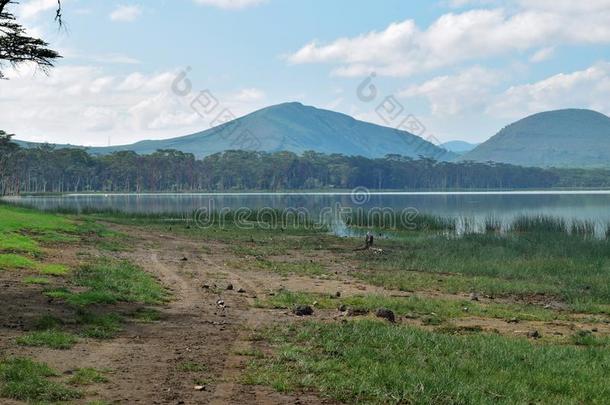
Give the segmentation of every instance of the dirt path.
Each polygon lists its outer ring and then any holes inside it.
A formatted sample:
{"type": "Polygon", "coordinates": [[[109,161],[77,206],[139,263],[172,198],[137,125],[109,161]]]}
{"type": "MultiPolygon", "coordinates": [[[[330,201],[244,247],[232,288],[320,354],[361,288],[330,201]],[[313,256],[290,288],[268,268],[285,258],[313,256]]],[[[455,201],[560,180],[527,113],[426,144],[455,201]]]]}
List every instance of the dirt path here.
{"type": "MultiPolygon", "coordinates": [[[[432,291],[412,293],[385,290],[354,279],[349,275],[350,265],[334,253],[319,252],[321,259],[326,255],[335,276],[327,278],[285,277],[269,271],[255,271],[240,267],[244,260],[236,260],[227,244],[207,241],[204,249],[200,243],[186,237],[164,234],[135,227],[109,225],[114,229],[130,236],[134,246],[133,250],[115,254],[119,257],[131,260],[152,274],[171,290],[173,298],[165,307],[160,308],[161,320],[152,324],[129,323],[118,337],[109,341],[84,341],[67,351],[17,347],[9,343],[27,321],[27,313],[40,314],[41,309],[49,305],[39,291],[24,290],[21,282],[5,282],[4,286],[11,299],[4,329],[9,331],[8,339],[0,339],[0,349],[10,355],[30,356],[68,374],[79,368],[86,367],[108,370],[109,383],[95,385],[86,391],[95,393],[81,403],[96,399],[122,404],[310,404],[331,403],[310,394],[287,396],[279,394],[268,388],[242,384],[242,375],[254,347],[250,339],[253,331],[271,324],[304,321],[285,310],[266,310],[255,307],[256,300],[280,289],[328,294],[339,292],[344,296],[371,293],[399,296],[416,295],[422,297],[449,299],[465,299],[460,295],[451,295],[432,291]],[[26,318],[16,317],[11,313],[26,314],[26,318]],[[226,289],[230,283],[234,289],[226,289]]],[[[525,335],[529,330],[536,329],[544,335],[568,335],[581,328],[598,328],[600,333],[610,334],[610,325],[563,322],[523,322],[515,324],[498,319],[472,317],[454,320],[455,327],[474,328],[515,336],[525,335]]],[[[333,320],[342,316],[335,310],[316,310],[314,320],[333,320]]],[[[419,319],[402,319],[401,323],[427,328],[419,319]]]]}

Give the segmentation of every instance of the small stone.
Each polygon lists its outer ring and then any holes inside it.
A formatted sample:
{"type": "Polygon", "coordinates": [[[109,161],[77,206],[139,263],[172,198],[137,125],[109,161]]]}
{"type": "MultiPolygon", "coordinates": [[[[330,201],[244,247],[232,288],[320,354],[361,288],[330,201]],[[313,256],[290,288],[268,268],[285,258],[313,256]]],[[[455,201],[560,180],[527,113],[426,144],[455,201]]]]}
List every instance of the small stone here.
{"type": "Polygon", "coordinates": [[[293,310],[293,313],[298,316],[309,316],[313,315],[313,310],[311,306],[305,305],[298,305],[300,306],[296,306],[293,310]]]}
{"type": "Polygon", "coordinates": [[[245,289],[241,288],[239,288],[238,291],[238,293],[244,293],[247,291],[245,289]]]}
{"type": "Polygon", "coordinates": [[[203,284],[202,288],[206,289],[210,289],[210,285],[206,284],[203,284]]]}
{"type": "Polygon", "coordinates": [[[474,293],[471,293],[469,297],[471,301],[479,301],[479,297],[478,294],[473,292],[474,293]]]}
{"type": "Polygon", "coordinates": [[[232,285],[231,283],[227,285],[226,290],[230,290],[229,291],[234,289],[233,283],[232,285]]]}
{"type": "Polygon", "coordinates": [[[199,385],[197,385],[193,388],[197,391],[205,391],[205,386],[199,385]]]}
{"type": "Polygon", "coordinates": [[[318,301],[314,301],[312,304],[312,307],[316,307],[318,305],[318,301]]]}
{"type": "Polygon", "coordinates": [[[340,312],[344,312],[347,311],[347,306],[343,304],[339,306],[338,309],[340,312]]]}
{"type": "Polygon", "coordinates": [[[527,333],[528,338],[537,339],[541,338],[541,334],[536,330],[532,331],[531,331],[527,333]]]}
{"type": "Polygon", "coordinates": [[[216,303],[218,307],[224,307],[225,305],[224,301],[222,300],[218,300],[216,303]]]}
{"type": "Polygon", "coordinates": [[[591,332],[596,333],[594,332],[598,332],[598,328],[593,328],[592,327],[591,332]]]}
{"type": "Polygon", "coordinates": [[[520,322],[518,318],[512,318],[508,320],[507,323],[511,323],[515,324],[520,322]]]}
{"type": "Polygon", "coordinates": [[[184,257],[180,260],[183,261],[188,261],[188,258],[184,257]]]}
{"type": "Polygon", "coordinates": [[[339,298],[340,296],[341,298],[341,292],[337,291],[335,294],[335,297],[339,298]]]}
{"type": "Polygon", "coordinates": [[[388,309],[384,308],[381,308],[376,311],[376,316],[380,318],[385,319],[392,323],[395,323],[395,316],[394,312],[388,309]]]}

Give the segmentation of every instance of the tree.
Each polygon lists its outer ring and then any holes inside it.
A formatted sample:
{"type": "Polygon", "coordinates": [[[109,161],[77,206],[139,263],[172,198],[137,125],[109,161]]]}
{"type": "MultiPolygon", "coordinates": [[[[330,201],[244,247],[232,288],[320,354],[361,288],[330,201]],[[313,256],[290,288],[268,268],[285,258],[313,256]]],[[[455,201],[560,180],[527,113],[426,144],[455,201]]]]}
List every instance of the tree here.
{"type": "MultiPolygon", "coordinates": [[[[27,62],[32,62],[46,72],[50,68],[54,66],[54,62],[61,57],[56,51],[48,48],[48,43],[41,39],[28,36],[24,27],[18,23],[15,16],[11,13],[7,11],[9,4],[15,4],[16,2],[12,0],[0,0],[0,79],[5,78],[1,69],[7,65],[15,66],[27,62]]],[[[62,17],[61,0],[58,0],[58,5],[55,19],[61,27],[63,24],[62,17]]]]}

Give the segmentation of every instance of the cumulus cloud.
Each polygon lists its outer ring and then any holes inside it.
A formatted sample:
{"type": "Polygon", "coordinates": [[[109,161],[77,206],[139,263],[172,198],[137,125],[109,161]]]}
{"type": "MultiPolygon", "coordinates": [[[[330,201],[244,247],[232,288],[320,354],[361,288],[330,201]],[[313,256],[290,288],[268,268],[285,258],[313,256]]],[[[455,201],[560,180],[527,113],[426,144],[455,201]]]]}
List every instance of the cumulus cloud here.
{"type": "MultiPolygon", "coordinates": [[[[59,66],[52,70],[48,76],[39,71],[32,65],[24,65],[19,69],[6,69],[7,80],[3,82],[0,94],[0,120],[5,131],[17,134],[18,139],[43,142],[68,143],[81,145],[106,146],[111,135],[113,143],[128,144],[144,139],[160,139],[179,136],[208,129],[215,116],[200,116],[191,106],[192,100],[196,97],[198,88],[194,88],[192,94],[186,96],[175,94],[171,89],[179,71],[163,71],[154,73],[134,72],[127,74],[109,74],[102,68],[88,65],[78,66],[59,66]]],[[[247,88],[241,91],[226,94],[213,92],[221,104],[220,109],[229,108],[236,117],[261,107],[260,103],[265,94],[261,89],[247,88]]]]}
{"type": "Polygon", "coordinates": [[[607,114],[610,113],[610,99],[608,95],[610,91],[610,62],[601,62],[586,69],[566,74],[562,73],[534,83],[513,86],[497,97],[488,109],[489,114],[501,117],[514,118],[537,112],[556,109],[577,107],[593,109],[607,114]]]}
{"type": "Polygon", "coordinates": [[[547,60],[551,58],[555,52],[555,48],[553,47],[547,47],[541,49],[536,52],[531,56],[530,61],[534,63],[539,63],[547,60]]]}
{"type": "Polygon", "coordinates": [[[244,9],[250,7],[259,5],[266,2],[268,0],[193,0],[198,4],[202,5],[211,6],[223,9],[236,10],[244,9]]]}
{"type": "Polygon", "coordinates": [[[325,63],[336,65],[332,73],[342,76],[360,76],[374,71],[381,75],[392,76],[406,76],[448,66],[465,61],[482,59],[535,49],[548,48],[565,44],[591,44],[610,43],[610,8],[607,0],[595,0],[591,3],[579,4],[569,1],[535,0],[521,3],[517,11],[510,11],[504,8],[478,9],[457,13],[444,14],[426,28],[420,28],[412,19],[393,23],[381,31],[374,31],[354,37],[340,38],[327,43],[312,41],[286,58],[292,64],[325,63]],[[586,30],[582,25],[586,20],[586,30]]]}
{"type": "Polygon", "coordinates": [[[32,19],[38,17],[42,13],[51,10],[55,10],[57,7],[57,0],[29,0],[31,1],[23,2],[17,10],[18,14],[21,18],[28,19],[32,19]]]}
{"type": "Polygon", "coordinates": [[[403,98],[423,97],[429,102],[432,114],[438,116],[455,115],[482,110],[492,96],[492,92],[502,77],[501,73],[476,66],[462,71],[454,75],[439,76],[420,84],[411,86],[398,94],[403,98]]]}
{"type": "Polygon", "coordinates": [[[134,21],[141,16],[142,10],[140,6],[136,5],[123,5],[118,7],[110,13],[110,20],[117,22],[130,22],[134,21]]]}

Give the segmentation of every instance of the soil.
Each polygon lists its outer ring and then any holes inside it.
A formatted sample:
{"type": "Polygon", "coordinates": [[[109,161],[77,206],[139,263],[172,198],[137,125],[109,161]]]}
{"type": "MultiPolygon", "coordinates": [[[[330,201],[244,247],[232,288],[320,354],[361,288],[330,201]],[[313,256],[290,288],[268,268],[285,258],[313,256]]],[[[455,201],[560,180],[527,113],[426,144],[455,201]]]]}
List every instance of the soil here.
{"type": "MultiPolygon", "coordinates": [[[[336,252],[324,251],[316,252],[316,258],[332,269],[334,276],[327,278],[284,277],[275,273],[242,268],[227,244],[207,241],[205,246],[185,237],[164,234],[132,227],[111,225],[117,230],[129,235],[134,245],[133,250],[113,254],[134,261],[156,277],[172,291],[172,300],[160,310],[162,320],[152,323],[128,322],[117,338],[108,341],[82,340],[73,349],[65,351],[18,347],[13,340],[25,331],[31,330],[35,319],[46,313],[68,319],[72,314],[64,304],[45,298],[42,286],[25,286],[22,281],[23,275],[16,272],[0,272],[0,285],[3,303],[0,307],[0,354],[11,356],[27,356],[46,363],[67,375],[79,368],[92,367],[106,371],[110,382],[86,388],[87,397],[78,403],[86,404],[94,399],[123,404],[315,404],[336,403],[309,393],[282,395],[268,388],[242,384],[242,374],[250,358],[245,355],[253,346],[249,338],[257,328],[279,322],[302,322],[313,319],[333,321],[345,316],[336,310],[315,310],[313,316],[297,317],[287,310],[268,310],[255,307],[255,300],[281,288],[345,296],[367,293],[381,293],[396,296],[413,295],[405,292],[389,291],[353,279],[348,275],[354,264],[336,252]],[[201,365],[205,371],[191,372],[180,369],[185,363],[201,365]],[[233,290],[226,290],[227,284],[233,284],[233,290]],[[225,305],[217,305],[220,299],[225,305]]],[[[452,323],[460,330],[480,329],[527,338],[528,331],[537,330],[544,336],[555,334],[573,334],[576,330],[597,328],[599,334],[610,334],[610,325],[604,323],[536,322],[509,323],[503,320],[476,318],[463,318],[452,323]]],[[[78,264],[84,256],[98,254],[94,249],[80,246],[67,246],[50,255],[59,262],[78,264]]],[[[434,292],[417,292],[422,296],[467,299],[467,295],[451,295],[434,292]]],[[[426,328],[419,319],[408,319],[396,316],[396,322],[426,328]]],[[[122,305],[112,310],[128,313],[136,308],[122,305]]],[[[375,317],[374,313],[362,316],[375,317]]]]}

